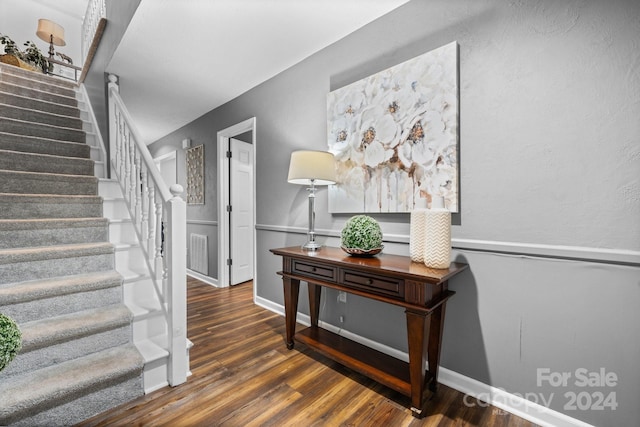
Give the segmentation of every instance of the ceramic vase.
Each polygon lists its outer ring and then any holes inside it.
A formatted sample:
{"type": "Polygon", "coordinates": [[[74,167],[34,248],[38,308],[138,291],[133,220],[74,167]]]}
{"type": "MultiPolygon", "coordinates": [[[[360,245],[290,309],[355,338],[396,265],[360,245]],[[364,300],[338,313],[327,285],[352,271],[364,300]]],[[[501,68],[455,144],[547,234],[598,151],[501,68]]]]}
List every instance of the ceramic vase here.
{"type": "Polygon", "coordinates": [[[426,229],[427,201],[423,197],[416,200],[415,209],[410,212],[410,238],[409,247],[411,260],[415,262],[423,262],[426,244],[425,233],[426,229]]]}
{"type": "Polygon", "coordinates": [[[423,261],[425,265],[430,268],[440,269],[449,268],[451,253],[451,214],[449,210],[444,207],[444,199],[441,197],[433,197],[431,209],[426,210],[425,229],[425,239],[426,243],[423,255],[423,261]]]}

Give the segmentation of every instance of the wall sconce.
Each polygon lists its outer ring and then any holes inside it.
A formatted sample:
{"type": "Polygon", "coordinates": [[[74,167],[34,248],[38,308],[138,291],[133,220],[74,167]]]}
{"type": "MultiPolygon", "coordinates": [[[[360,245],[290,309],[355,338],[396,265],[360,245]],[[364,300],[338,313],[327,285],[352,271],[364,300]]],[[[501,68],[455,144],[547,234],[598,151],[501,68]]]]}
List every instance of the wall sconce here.
{"type": "Polygon", "coordinates": [[[182,148],[185,149],[185,150],[190,148],[191,146],[191,140],[188,138],[182,140],[182,148]]]}
{"type": "Polygon", "coordinates": [[[40,39],[46,42],[50,42],[49,53],[49,59],[53,59],[54,54],[55,52],[53,46],[65,46],[66,44],[64,37],[64,28],[58,24],[54,22],[47,19],[39,19],[36,34],[40,39]]]}
{"type": "Polygon", "coordinates": [[[328,185],[336,183],[336,179],[334,155],[328,152],[316,151],[293,151],[291,157],[288,178],[289,183],[304,185],[311,185],[307,190],[309,193],[309,219],[308,240],[301,248],[312,251],[317,250],[322,246],[315,241],[315,194],[317,185],[328,185]]]}

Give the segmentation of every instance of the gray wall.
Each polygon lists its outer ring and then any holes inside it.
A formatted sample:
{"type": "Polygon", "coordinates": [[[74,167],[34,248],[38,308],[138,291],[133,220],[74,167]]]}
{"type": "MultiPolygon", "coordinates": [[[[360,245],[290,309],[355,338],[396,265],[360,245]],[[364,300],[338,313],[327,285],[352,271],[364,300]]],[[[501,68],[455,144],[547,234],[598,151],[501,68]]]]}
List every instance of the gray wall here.
{"type": "MultiPolygon", "coordinates": [[[[461,212],[454,218],[454,258],[470,264],[470,270],[449,284],[457,293],[447,308],[442,367],[513,393],[536,393],[551,401],[550,408],[596,425],[634,425],[640,417],[640,369],[640,340],[638,336],[640,293],[640,167],[640,48],[640,3],[634,0],[586,1],[414,0],[152,145],[155,155],[187,137],[206,146],[206,205],[188,208],[189,220],[216,221],[216,132],[253,116],[257,117],[257,296],[274,304],[283,304],[279,259],[268,252],[270,248],[304,243],[307,220],[306,190],[286,182],[290,151],[302,148],[326,150],[326,94],[331,90],[456,40],[460,47],[461,212]],[[617,410],[568,410],[566,392],[615,392],[617,410]],[[619,377],[615,387],[576,387],[575,369],[598,371],[601,367],[619,377]],[[537,383],[538,368],[573,374],[566,388],[537,383]]],[[[338,315],[345,315],[344,329],[405,352],[405,317],[400,309],[350,296],[347,304],[339,304],[329,291],[320,318],[337,325],[338,315]]],[[[385,252],[408,254],[408,215],[376,215],[385,231],[385,252]]],[[[337,235],[348,216],[328,214],[326,190],[320,190],[316,203],[317,226],[327,244],[338,245],[337,235]]],[[[184,176],[184,158],[177,160],[184,176]]]]}

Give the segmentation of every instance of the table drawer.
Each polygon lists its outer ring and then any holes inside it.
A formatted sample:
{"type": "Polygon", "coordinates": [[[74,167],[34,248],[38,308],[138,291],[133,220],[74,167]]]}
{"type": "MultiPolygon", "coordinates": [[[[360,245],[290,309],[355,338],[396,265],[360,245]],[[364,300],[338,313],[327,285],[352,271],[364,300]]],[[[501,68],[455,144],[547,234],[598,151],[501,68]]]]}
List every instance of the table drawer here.
{"type": "Polygon", "coordinates": [[[292,273],[300,274],[301,275],[316,278],[327,281],[335,282],[337,277],[337,269],[329,266],[323,265],[319,265],[305,261],[294,259],[292,261],[292,273]]]}
{"type": "Polygon", "coordinates": [[[340,270],[340,283],[346,286],[378,293],[391,296],[400,297],[404,296],[403,280],[390,277],[380,276],[349,270],[340,270]]]}

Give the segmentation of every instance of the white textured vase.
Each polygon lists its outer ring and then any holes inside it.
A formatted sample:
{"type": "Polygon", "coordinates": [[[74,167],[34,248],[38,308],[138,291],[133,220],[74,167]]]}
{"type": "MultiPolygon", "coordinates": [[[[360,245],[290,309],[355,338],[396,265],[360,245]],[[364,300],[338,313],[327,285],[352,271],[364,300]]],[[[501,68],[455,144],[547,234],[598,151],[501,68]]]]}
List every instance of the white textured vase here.
{"type": "Polygon", "coordinates": [[[415,262],[424,262],[424,253],[426,245],[425,235],[426,227],[427,205],[426,199],[420,198],[416,200],[415,209],[410,212],[410,237],[409,248],[411,260],[415,262]]]}
{"type": "Polygon", "coordinates": [[[425,248],[423,258],[426,267],[440,269],[449,268],[450,264],[451,250],[451,214],[449,210],[444,207],[444,199],[441,197],[433,197],[431,209],[426,210],[425,233],[425,248]]]}

